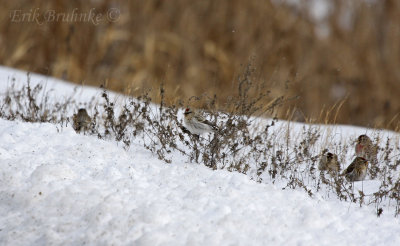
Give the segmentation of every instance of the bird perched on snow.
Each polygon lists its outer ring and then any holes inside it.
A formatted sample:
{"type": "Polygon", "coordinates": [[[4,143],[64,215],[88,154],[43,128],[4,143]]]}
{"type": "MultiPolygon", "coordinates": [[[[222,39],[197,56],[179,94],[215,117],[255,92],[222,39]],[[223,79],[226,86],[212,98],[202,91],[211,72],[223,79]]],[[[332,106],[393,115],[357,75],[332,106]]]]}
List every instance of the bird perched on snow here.
{"type": "Polygon", "coordinates": [[[377,146],[374,145],[370,138],[366,135],[360,135],[357,140],[357,142],[355,148],[356,156],[358,157],[362,157],[369,161],[369,162],[376,163],[377,161],[377,154],[378,150],[377,146]]]}
{"type": "Polygon", "coordinates": [[[335,173],[339,172],[340,168],[340,162],[339,164],[338,159],[337,155],[330,152],[329,153],[327,149],[325,149],[319,163],[318,169],[322,171],[325,170],[326,170],[331,173],[335,173]]]}
{"type": "Polygon", "coordinates": [[[87,112],[85,108],[80,108],[77,114],[74,114],[73,119],[73,128],[78,132],[84,131],[85,132],[89,130],[91,122],[91,119],[87,112]]]}
{"type": "Polygon", "coordinates": [[[217,130],[216,126],[212,123],[204,119],[201,115],[196,112],[193,112],[190,108],[186,108],[186,109],[184,113],[184,122],[186,127],[192,134],[199,135],[208,132],[213,132],[217,130]]]}
{"type": "Polygon", "coordinates": [[[356,157],[350,165],[345,169],[341,175],[345,177],[349,182],[360,181],[364,180],[367,172],[368,162],[369,161],[362,157],[356,157]]]}

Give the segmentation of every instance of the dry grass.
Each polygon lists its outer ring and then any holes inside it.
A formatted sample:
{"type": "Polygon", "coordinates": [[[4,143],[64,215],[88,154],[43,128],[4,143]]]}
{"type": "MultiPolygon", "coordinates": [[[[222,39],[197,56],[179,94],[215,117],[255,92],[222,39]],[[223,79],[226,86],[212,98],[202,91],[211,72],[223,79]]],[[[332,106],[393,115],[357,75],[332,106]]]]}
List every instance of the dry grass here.
{"type": "Polygon", "coordinates": [[[256,69],[253,80],[256,85],[250,95],[258,90],[270,90],[266,102],[281,95],[298,96],[297,100],[293,100],[279,111],[279,117],[303,121],[336,122],[399,130],[400,95],[400,25],[400,2],[395,0],[378,1],[371,5],[359,0],[349,1],[345,0],[331,1],[333,6],[330,16],[322,23],[331,31],[328,37],[319,37],[315,32],[316,28],[306,11],[272,3],[267,0],[242,1],[238,0],[204,1],[190,2],[182,0],[161,1],[157,0],[139,1],[46,1],[42,0],[30,1],[19,0],[2,2],[0,29],[0,64],[50,75],[89,85],[106,84],[108,88],[134,95],[140,95],[146,87],[156,90],[162,81],[166,90],[165,101],[169,104],[205,93],[212,97],[214,93],[219,95],[217,106],[228,101],[236,92],[233,82],[245,70],[242,66],[250,61],[256,69]],[[89,13],[92,8],[101,16],[99,23],[70,21],[46,21],[46,11],[54,10],[58,13],[72,13],[76,8],[78,13],[89,13]],[[38,21],[16,20],[11,18],[15,9],[26,13],[37,8],[39,14],[38,21]],[[107,20],[107,11],[115,7],[121,11],[118,21],[107,20]]]}
{"type": "MultiPolygon", "coordinates": [[[[113,140],[123,143],[124,148],[136,148],[138,144],[143,146],[166,163],[173,163],[179,155],[186,162],[202,164],[214,170],[221,169],[242,173],[259,182],[273,183],[277,182],[279,187],[302,190],[312,197],[316,195],[329,199],[335,197],[340,200],[375,207],[377,216],[387,212],[399,217],[400,211],[399,177],[400,155],[399,136],[394,134],[386,135],[381,132],[370,133],[374,143],[378,144],[378,162],[368,168],[368,179],[374,179],[375,185],[374,190],[368,189],[364,192],[363,183],[348,182],[336,172],[327,173],[317,170],[319,161],[325,148],[338,154],[342,169],[346,167],[349,160],[353,158],[354,141],[347,136],[339,139],[335,137],[335,130],[333,126],[304,125],[300,128],[290,121],[279,122],[276,118],[262,121],[253,117],[261,111],[266,111],[273,115],[286,101],[275,101],[266,108],[260,103],[269,95],[261,91],[253,98],[249,94],[255,85],[251,79],[252,67],[248,65],[235,87],[239,96],[234,98],[225,104],[225,111],[216,111],[216,98],[196,98],[191,100],[197,101],[209,109],[203,114],[218,127],[213,134],[193,135],[188,131],[179,116],[187,101],[183,101],[176,105],[167,106],[164,100],[167,92],[162,86],[155,92],[149,91],[136,98],[127,96],[124,101],[114,103],[105,89],[97,98],[93,97],[86,107],[94,110],[90,112],[91,120],[84,132],[76,129],[77,133],[92,135],[105,140],[113,140]],[[158,105],[151,104],[152,98],[148,95],[157,93],[162,102],[158,105]],[[231,112],[243,112],[237,115],[231,112]]],[[[59,132],[74,122],[76,107],[77,103],[71,97],[56,97],[53,91],[48,91],[40,85],[31,88],[28,75],[26,85],[21,88],[12,86],[0,96],[0,118],[33,122],[52,122],[59,132]]]]}

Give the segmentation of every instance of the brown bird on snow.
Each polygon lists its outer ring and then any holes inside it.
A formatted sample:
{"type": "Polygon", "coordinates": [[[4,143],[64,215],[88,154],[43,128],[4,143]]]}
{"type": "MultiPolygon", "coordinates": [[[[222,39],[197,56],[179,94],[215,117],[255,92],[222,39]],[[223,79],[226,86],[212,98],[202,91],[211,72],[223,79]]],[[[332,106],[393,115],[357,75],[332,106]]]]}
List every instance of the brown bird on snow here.
{"type": "Polygon", "coordinates": [[[85,108],[80,108],[78,111],[78,113],[73,115],[73,127],[77,133],[82,131],[85,132],[89,130],[91,122],[91,119],[87,112],[85,108]]]}
{"type": "Polygon", "coordinates": [[[357,140],[357,142],[355,148],[356,156],[358,157],[362,157],[369,161],[369,162],[376,163],[377,161],[377,155],[378,149],[376,145],[374,145],[370,138],[366,135],[360,135],[357,140]]]}
{"type": "Polygon", "coordinates": [[[323,154],[320,160],[318,168],[322,171],[326,170],[330,173],[336,173],[340,171],[340,162],[339,164],[337,155],[332,153],[325,149],[323,152],[323,154]]]}
{"type": "Polygon", "coordinates": [[[345,177],[349,182],[360,181],[364,180],[367,172],[368,162],[369,161],[362,157],[356,157],[350,165],[345,169],[341,175],[345,177]]]}

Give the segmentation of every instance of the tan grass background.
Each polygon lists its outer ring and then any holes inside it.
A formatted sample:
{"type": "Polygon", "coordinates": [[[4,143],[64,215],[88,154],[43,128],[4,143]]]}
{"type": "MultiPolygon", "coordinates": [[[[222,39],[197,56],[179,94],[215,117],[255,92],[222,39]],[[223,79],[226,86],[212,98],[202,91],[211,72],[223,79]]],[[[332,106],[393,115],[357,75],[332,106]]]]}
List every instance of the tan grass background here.
{"type": "Polygon", "coordinates": [[[331,6],[328,18],[317,21],[310,16],[308,6],[311,1],[302,1],[298,8],[266,0],[204,0],[200,1],[162,0],[111,1],[107,0],[75,1],[16,0],[12,1],[1,1],[0,44],[0,64],[53,76],[88,85],[99,85],[104,83],[112,90],[137,95],[147,88],[156,88],[153,92],[157,95],[160,83],[164,83],[168,102],[173,103],[180,99],[186,100],[192,96],[206,93],[211,96],[216,93],[219,105],[236,93],[234,83],[243,72],[246,65],[250,62],[255,70],[252,77],[255,85],[264,84],[263,90],[271,90],[270,100],[281,95],[298,97],[280,109],[279,117],[302,121],[351,124],[399,130],[400,94],[400,1],[394,0],[376,1],[346,0],[330,1],[331,6]],[[50,20],[49,13],[65,14],[88,13],[92,10],[101,17],[95,20],[86,18],[82,21],[68,19],[50,20]],[[320,29],[329,31],[329,35],[321,35],[320,29]],[[119,14],[109,10],[118,10],[119,14]],[[39,16],[33,17],[35,11],[39,16]]]}

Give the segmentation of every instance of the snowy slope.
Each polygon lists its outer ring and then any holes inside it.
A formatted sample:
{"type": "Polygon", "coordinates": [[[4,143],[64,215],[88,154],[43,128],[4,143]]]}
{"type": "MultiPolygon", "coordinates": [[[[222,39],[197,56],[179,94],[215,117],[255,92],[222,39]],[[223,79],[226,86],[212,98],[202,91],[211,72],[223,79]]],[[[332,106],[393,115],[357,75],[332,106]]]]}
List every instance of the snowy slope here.
{"type": "Polygon", "coordinates": [[[133,146],[128,152],[114,142],[101,141],[95,137],[78,135],[70,128],[58,133],[52,124],[33,124],[0,120],[1,189],[0,194],[0,245],[35,245],[62,244],[77,245],[86,244],[99,245],[124,244],[147,245],[266,245],[398,245],[400,241],[400,224],[398,219],[390,217],[378,218],[367,209],[340,202],[329,202],[309,198],[304,192],[278,189],[270,184],[260,184],[250,180],[245,175],[223,171],[213,171],[199,165],[181,163],[165,164],[159,161],[141,146],[133,146]]]}
{"type": "Polygon", "coordinates": [[[71,96],[72,94],[75,99],[82,102],[86,102],[90,101],[93,96],[99,96],[101,91],[96,88],[85,86],[86,87],[73,85],[72,84],[58,79],[37,74],[33,74],[15,69],[2,66],[0,66],[0,93],[5,92],[9,87],[13,86],[16,88],[20,88],[27,83],[28,77],[30,82],[31,88],[38,84],[42,84],[45,89],[44,91],[49,92],[51,95],[59,97],[57,99],[58,101],[71,96]]]}
{"type": "MultiPolygon", "coordinates": [[[[318,195],[311,199],[304,191],[282,189],[276,184],[260,183],[250,180],[249,176],[223,170],[213,171],[201,165],[186,162],[182,156],[176,155],[170,165],[160,161],[139,143],[133,143],[127,151],[118,142],[100,140],[96,137],[76,134],[70,126],[61,130],[51,124],[25,123],[0,119],[0,245],[220,245],[400,245],[400,220],[385,212],[379,219],[373,212],[374,207],[360,207],[356,204],[330,199],[318,195]]],[[[48,88],[52,88],[61,96],[73,91],[73,86],[53,79],[32,75],[32,82],[45,82],[48,88]]],[[[2,68],[0,74],[0,93],[5,90],[4,78],[16,77],[25,82],[23,72],[2,68]]],[[[367,129],[337,126],[335,135],[359,134],[367,129]]],[[[76,94],[82,102],[101,92],[92,88],[80,88],[81,92],[76,94]]],[[[301,131],[302,124],[295,124],[292,131],[301,131]]],[[[373,187],[373,181],[364,183],[364,188],[373,187]]]]}

